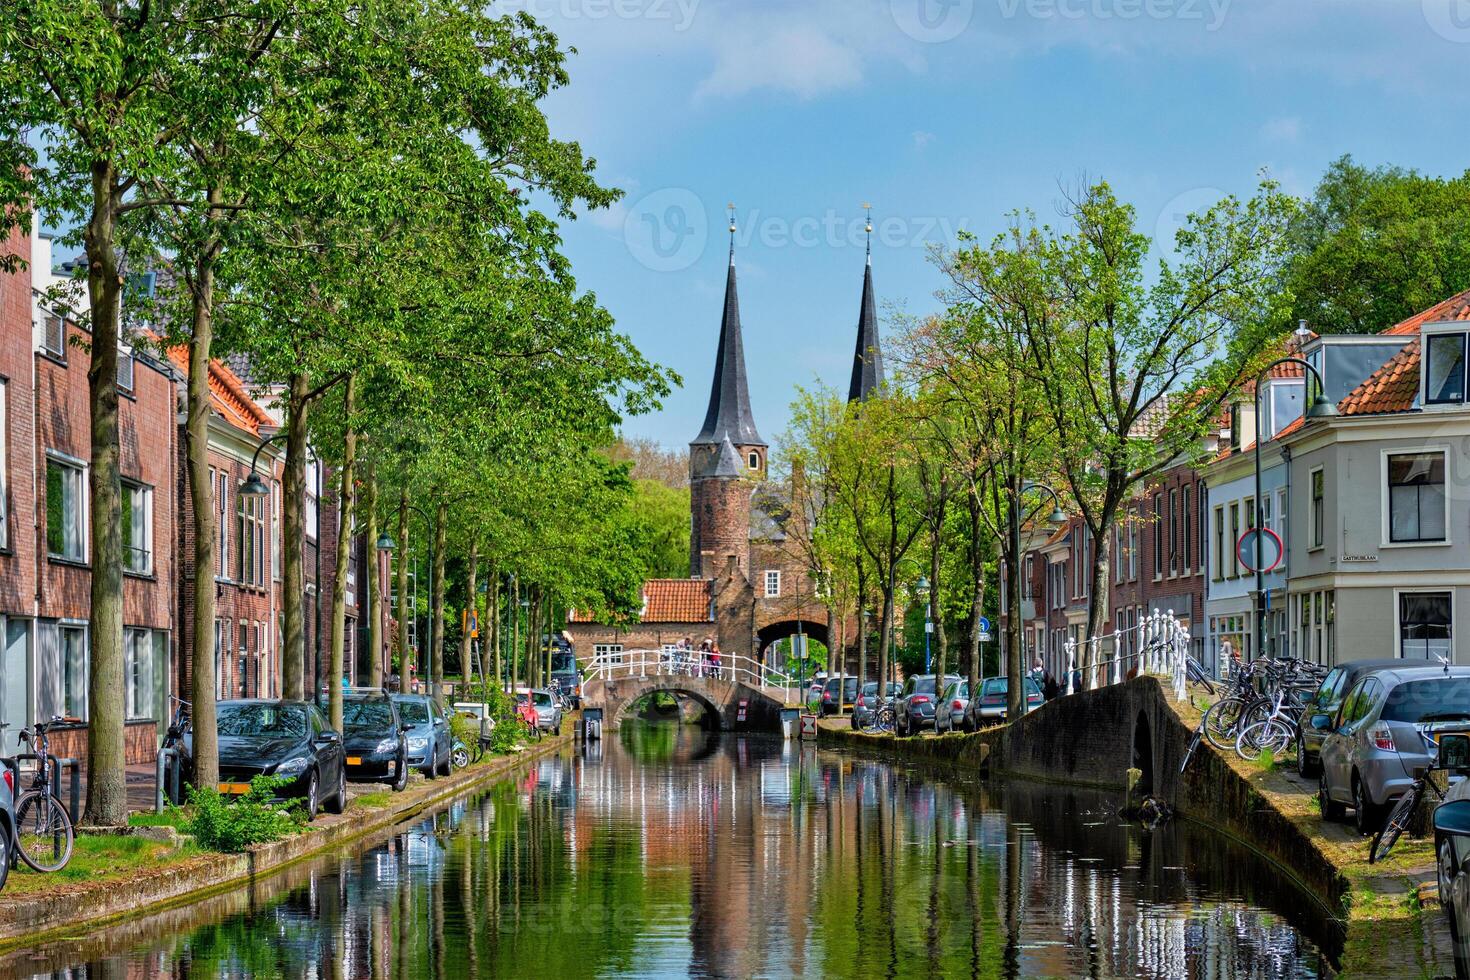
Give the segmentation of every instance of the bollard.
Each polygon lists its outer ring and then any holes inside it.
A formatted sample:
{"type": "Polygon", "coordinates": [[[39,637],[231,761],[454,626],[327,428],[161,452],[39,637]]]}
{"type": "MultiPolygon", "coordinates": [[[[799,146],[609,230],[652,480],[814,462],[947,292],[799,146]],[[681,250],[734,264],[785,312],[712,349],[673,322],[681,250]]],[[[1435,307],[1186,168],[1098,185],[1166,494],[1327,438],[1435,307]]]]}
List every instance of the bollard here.
{"type": "Polygon", "coordinates": [[[68,768],[71,774],[70,787],[70,804],[67,811],[74,821],[78,818],[78,809],[80,802],[80,788],[81,774],[79,762],[74,758],[60,758],[53,756],[47,758],[52,766],[52,794],[58,801],[62,801],[61,788],[61,772],[63,768],[68,768]]]}

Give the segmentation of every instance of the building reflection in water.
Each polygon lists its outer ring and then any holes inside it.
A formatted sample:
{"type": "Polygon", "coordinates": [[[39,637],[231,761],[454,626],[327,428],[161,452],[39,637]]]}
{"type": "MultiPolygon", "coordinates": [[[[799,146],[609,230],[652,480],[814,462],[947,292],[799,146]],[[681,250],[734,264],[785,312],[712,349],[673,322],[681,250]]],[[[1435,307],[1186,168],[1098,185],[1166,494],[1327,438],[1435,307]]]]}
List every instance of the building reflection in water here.
{"type": "Polygon", "coordinates": [[[1149,832],[1119,823],[1107,796],[1017,783],[946,782],[877,761],[774,740],[722,737],[683,725],[628,725],[603,744],[538,761],[509,781],[357,852],[297,868],[262,886],[75,940],[0,959],[0,974],[81,977],[365,978],[543,976],[1095,976],[1232,978],[1330,975],[1331,921],[1254,856],[1187,822],[1149,832]]]}

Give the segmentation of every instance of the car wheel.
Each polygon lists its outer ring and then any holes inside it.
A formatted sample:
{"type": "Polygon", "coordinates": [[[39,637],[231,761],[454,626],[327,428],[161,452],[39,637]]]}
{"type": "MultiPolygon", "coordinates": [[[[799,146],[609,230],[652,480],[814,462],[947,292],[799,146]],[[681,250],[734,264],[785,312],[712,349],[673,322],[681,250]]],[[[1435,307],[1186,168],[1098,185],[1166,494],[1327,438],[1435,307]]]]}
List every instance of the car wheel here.
{"type": "Polygon", "coordinates": [[[400,792],[405,789],[408,781],[408,767],[406,755],[401,754],[396,761],[395,766],[395,777],[391,787],[394,792],[400,792]]]}
{"type": "Polygon", "coordinates": [[[1329,821],[1342,821],[1344,814],[1344,805],[1331,799],[1328,788],[1325,772],[1319,777],[1319,806],[1323,820],[1329,821]]]}
{"type": "Polygon", "coordinates": [[[455,746],[451,754],[451,762],[454,767],[462,769],[468,766],[470,761],[468,750],[462,744],[455,746]]]}
{"type": "Polygon", "coordinates": [[[1383,818],[1382,808],[1372,803],[1368,797],[1367,792],[1362,780],[1355,775],[1353,784],[1354,816],[1354,823],[1357,830],[1360,834],[1365,836],[1370,835],[1376,831],[1381,823],[1383,818]]]}
{"type": "Polygon", "coordinates": [[[8,877],[12,861],[12,839],[9,830],[4,821],[0,821],[0,856],[4,856],[0,860],[0,890],[3,890],[8,877]]]}
{"type": "Polygon", "coordinates": [[[318,777],[316,771],[313,771],[309,779],[305,802],[306,821],[311,821],[315,819],[318,809],[318,777]]]}
{"type": "Polygon", "coordinates": [[[438,770],[440,776],[449,776],[452,772],[452,762],[450,752],[446,751],[443,761],[438,770]]]}
{"type": "Polygon", "coordinates": [[[1452,892],[1457,869],[1455,865],[1453,844],[1446,838],[1439,843],[1437,864],[1439,895],[1442,906],[1453,923],[1454,915],[1452,892]]]}
{"type": "Polygon", "coordinates": [[[1303,735],[1299,731],[1296,740],[1296,766],[1297,772],[1300,777],[1306,778],[1313,774],[1314,768],[1307,754],[1303,735]]]}
{"type": "Polygon", "coordinates": [[[348,804],[347,783],[345,776],[345,765],[339,769],[338,786],[330,802],[326,805],[326,809],[333,814],[340,814],[344,812],[348,804]]]}

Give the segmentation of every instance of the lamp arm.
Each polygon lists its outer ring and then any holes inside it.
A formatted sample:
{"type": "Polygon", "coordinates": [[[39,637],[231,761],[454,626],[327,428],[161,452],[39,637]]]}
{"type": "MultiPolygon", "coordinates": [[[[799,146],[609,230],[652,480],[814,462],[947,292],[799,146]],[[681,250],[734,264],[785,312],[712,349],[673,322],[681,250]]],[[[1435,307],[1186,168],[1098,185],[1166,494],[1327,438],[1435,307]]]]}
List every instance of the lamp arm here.
{"type": "Polygon", "coordinates": [[[259,458],[265,447],[271,443],[283,438],[288,434],[283,431],[270,436],[261,442],[254,452],[250,465],[251,473],[256,472],[259,458]]]}

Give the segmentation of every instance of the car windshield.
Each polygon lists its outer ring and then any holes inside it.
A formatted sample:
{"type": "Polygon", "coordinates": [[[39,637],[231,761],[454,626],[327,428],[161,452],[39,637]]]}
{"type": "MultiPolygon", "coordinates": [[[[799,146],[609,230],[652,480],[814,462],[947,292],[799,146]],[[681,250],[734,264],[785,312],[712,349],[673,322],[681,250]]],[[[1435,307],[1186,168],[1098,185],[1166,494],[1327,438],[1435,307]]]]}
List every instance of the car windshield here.
{"type": "Polygon", "coordinates": [[[1029,696],[1041,696],[1041,688],[1033,677],[1028,676],[1025,681],[1025,686],[1029,696]]]}
{"type": "Polygon", "coordinates": [[[217,708],[217,731],[220,736],[271,738],[304,737],[307,729],[306,707],[299,705],[256,704],[238,704],[220,704],[217,708]]]}
{"type": "Polygon", "coordinates": [[[913,678],[912,693],[932,694],[935,690],[935,678],[931,675],[924,675],[913,678]]]}
{"type": "Polygon", "coordinates": [[[1387,696],[1380,718],[1385,721],[1424,722],[1455,720],[1470,720],[1470,682],[1463,678],[1436,678],[1403,683],[1393,688],[1387,696]]]}
{"type": "Polygon", "coordinates": [[[548,692],[538,691],[534,693],[534,701],[535,705],[543,707],[550,707],[553,703],[552,697],[548,692]]]}
{"type": "Polygon", "coordinates": [[[389,700],[380,699],[343,699],[343,726],[346,731],[378,731],[390,728],[393,723],[393,713],[389,700]]]}
{"type": "Polygon", "coordinates": [[[420,725],[427,724],[429,720],[427,705],[423,702],[415,701],[402,701],[397,704],[400,717],[405,724],[414,725],[420,725]]]}
{"type": "Polygon", "coordinates": [[[1005,694],[1008,690],[1008,682],[1006,678],[990,678],[985,680],[983,684],[983,694],[990,695],[1005,694]]]}

